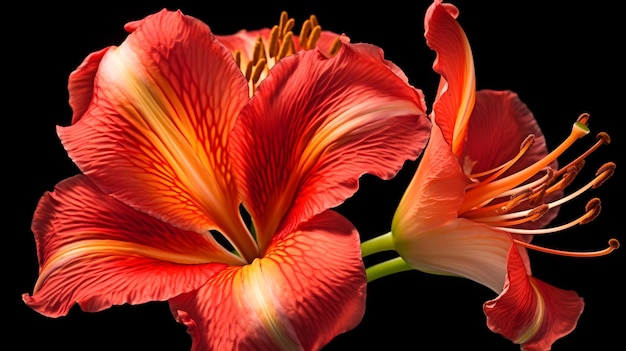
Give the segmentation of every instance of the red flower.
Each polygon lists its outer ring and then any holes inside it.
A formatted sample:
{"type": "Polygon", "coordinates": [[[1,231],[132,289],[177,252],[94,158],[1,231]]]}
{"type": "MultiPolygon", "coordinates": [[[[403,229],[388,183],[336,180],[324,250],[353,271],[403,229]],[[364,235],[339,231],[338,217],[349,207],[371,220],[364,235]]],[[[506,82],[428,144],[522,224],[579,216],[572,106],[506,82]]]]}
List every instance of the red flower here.
{"type": "MultiPolygon", "coordinates": [[[[615,164],[606,164],[586,188],[564,197],[564,190],[578,170],[587,154],[562,168],[558,168],[557,157],[577,139],[589,133],[586,123],[589,115],[584,115],[575,123],[570,136],[552,152],[548,153],[544,137],[532,114],[514,93],[507,91],[476,90],[472,53],[464,32],[456,20],[458,9],[452,5],[436,0],[427,11],[425,24],[427,44],[438,54],[433,68],[442,76],[431,116],[433,126],[430,139],[417,170],[394,216],[391,233],[394,248],[405,262],[396,264],[395,271],[401,271],[403,264],[425,272],[464,277],[482,284],[499,294],[496,298],[484,304],[488,328],[521,345],[523,350],[549,350],[554,341],[572,331],[583,309],[583,301],[575,292],[558,289],[533,277],[526,250],[530,248],[552,253],[573,256],[597,256],[608,253],[620,244],[612,238],[609,249],[588,253],[562,252],[530,244],[533,235],[560,231],[570,226],[594,219],[599,209],[599,199],[590,201],[586,214],[568,225],[543,229],[557,214],[558,206],[590,187],[597,186],[611,175],[615,164]]],[[[600,134],[599,142],[592,149],[609,140],[607,135],[600,134]]]]}
{"type": "MultiPolygon", "coordinates": [[[[32,223],[41,271],[32,295],[24,294],[24,301],[38,312],[53,317],[65,315],[76,302],[84,311],[99,311],[121,303],[138,304],[158,300],[168,300],[174,317],[189,328],[195,350],[262,349],[319,349],[338,334],[355,327],[364,313],[366,279],[356,230],[350,222],[332,209],[358,190],[358,178],[367,172],[385,179],[393,177],[407,159],[416,159],[426,142],[429,128],[421,92],[409,86],[406,77],[391,63],[383,59],[382,50],[370,45],[327,41],[328,31],[321,35],[323,47],[317,50],[315,34],[305,47],[299,45],[277,60],[266,55],[267,67],[253,63],[263,74],[245,76],[246,62],[229,50],[247,52],[230,37],[216,37],[203,22],[178,12],[162,11],[126,25],[129,36],[119,47],[109,47],[92,54],[71,74],[69,84],[72,126],[57,128],[63,145],[83,174],[64,180],[40,200],[32,223]]],[[[282,27],[281,48],[297,42],[287,27],[282,27]]]]}

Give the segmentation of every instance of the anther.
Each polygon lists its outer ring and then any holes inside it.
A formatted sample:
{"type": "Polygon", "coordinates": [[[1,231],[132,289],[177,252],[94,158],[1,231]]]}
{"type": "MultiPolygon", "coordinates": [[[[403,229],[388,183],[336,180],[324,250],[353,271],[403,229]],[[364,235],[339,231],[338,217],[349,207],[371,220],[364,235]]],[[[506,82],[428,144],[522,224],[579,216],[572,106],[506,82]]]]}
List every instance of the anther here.
{"type": "Polygon", "coordinates": [[[599,140],[601,139],[606,145],[610,144],[611,140],[611,139],[608,133],[604,132],[601,132],[597,134],[596,138],[599,140]]]}
{"type": "Polygon", "coordinates": [[[596,173],[596,179],[594,179],[592,188],[594,189],[600,186],[614,174],[614,171],[616,167],[616,164],[612,162],[607,162],[600,167],[596,173]]]}
{"type": "Polygon", "coordinates": [[[340,37],[338,36],[333,42],[330,49],[330,55],[332,56],[336,55],[342,46],[342,42],[340,37]]]}
{"type": "Polygon", "coordinates": [[[309,37],[313,27],[312,26],[310,20],[306,20],[303,24],[300,31],[299,38],[301,42],[303,41],[307,41],[309,37]]]}
{"type": "Polygon", "coordinates": [[[276,58],[277,61],[285,57],[294,51],[293,48],[293,34],[289,31],[284,37],[280,49],[276,58]]]}
{"type": "Polygon", "coordinates": [[[585,208],[586,212],[580,219],[579,224],[586,224],[592,221],[598,217],[600,213],[601,207],[601,202],[599,198],[594,198],[590,200],[589,200],[585,208]]]}
{"type": "Polygon", "coordinates": [[[310,49],[314,48],[318,41],[320,37],[321,33],[321,26],[317,25],[318,26],[313,27],[311,34],[306,43],[306,48],[304,49],[310,49]]]}
{"type": "Polygon", "coordinates": [[[275,25],[274,27],[273,25],[271,32],[270,32],[268,48],[269,52],[269,57],[274,58],[278,55],[279,47],[279,26],[275,25]]]}
{"type": "Polygon", "coordinates": [[[286,11],[282,11],[280,16],[279,23],[279,33],[282,37],[283,32],[284,34],[284,29],[288,20],[289,19],[288,14],[286,11]]]}
{"type": "Polygon", "coordinates": [[[259,79],[261,74],[266,67],[267,65],[267,60],[265,59],[260,59],[254,66],[250,79],[250,81],[253,85],[257,83],[259,79]]]}
{"type": "Polygon", "coordinates": [[[536,221],[545,215],[550,209],[550,208],[547,204],[542,204],[542,205],[535,207],[531,209],[527,216],[528,216],[530,221],[536,221]]]}

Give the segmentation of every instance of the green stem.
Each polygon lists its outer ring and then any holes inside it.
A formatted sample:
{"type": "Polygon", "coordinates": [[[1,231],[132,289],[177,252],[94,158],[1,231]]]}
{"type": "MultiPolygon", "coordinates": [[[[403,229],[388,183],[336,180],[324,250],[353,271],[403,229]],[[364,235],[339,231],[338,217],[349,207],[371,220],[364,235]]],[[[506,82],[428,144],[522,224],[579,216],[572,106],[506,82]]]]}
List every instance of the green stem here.
{"type": "Polygon", "coordinates": [[[396,273],[404,271],[413,270],[401,257],[397,257],[372,266],[366,269],[367,282],[369,283],[379,278],[396,273]]]}
{"type": "Polygon", "coordinates": [[[366,257],[373,254],[380,252],[387,251],[392,251],[395,249],[393,239],[390,231],[386,233],[361,243],[362,257],[366,257]]]}

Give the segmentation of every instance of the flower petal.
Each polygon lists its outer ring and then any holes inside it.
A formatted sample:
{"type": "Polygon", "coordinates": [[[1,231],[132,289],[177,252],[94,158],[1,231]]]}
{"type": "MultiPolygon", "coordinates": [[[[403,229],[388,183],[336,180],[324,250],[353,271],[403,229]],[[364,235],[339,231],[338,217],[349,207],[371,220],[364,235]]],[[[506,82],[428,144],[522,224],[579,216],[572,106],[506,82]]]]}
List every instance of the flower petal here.
{"type": "Polygon", "coordinates": [[[132,32],[120,47],[109,48],[99,63],[98,71],[94,73],[96,58],[90,59],[75,72],[70,94],[76,114],[84,110],[84,115],[74,118],[75,124],[69,127],[59,127],[58,132],[67,151],[78,167],[106,192],[133,207],[186,230],[204,232],[209,229],[217,229],[230,234],[248,235],[239,219],[239,204],[230,173],[230,161],[227,154],[228,137],[239,111],[248,102],[248,90],[246,82],[231,55],[213,36],[207,26],[198,20],[180,13],[163,10],[140,21],[129,23],[125,28],[132,32]],[[78,86],[85,87],[89,76],[93,77],[93,97],[88,108],[83,109],[90,90],[78,86]]]}
{"type": "Polygon", "coordinates": [[[479,283],[498,293],[502,290],[506,273],[506,260],[508,251],[513,242],[507,233],[494,230],[487,226],[482,225],[463,219],[455,219],[435,229],[412,234],[413,239],[396,240],[396,249],[404,260],[413,268],[428,273],[463,277],[479,283]]]}
{"type": "Polygon", "coordinates": [[[569,291],[556,288],[528,275],[524,264],[516,249],[512,247],[508,262],[506,283],[502,292],[496,299],[486,302],[483,307],[486,314],[488,327],[493,331],[500,334],[518,344],[522,344],[522,350],[529,351],[535,351],[550,350],[553,343],[558,339],[570,333],[575,327],[584,307],[584,301],[573,291],[569,291]]]}
{"type": "Polygon", "coordinates": [[[419,165],[398,206],[392,221],[392,233],[395,241],[412,241],[411,237],[419,235],[423,232],[430,231],[458,217],[458,209],[463,202],[466,188],[471,182],[459,164],[457,158],[452,152],[437,124],[433,124],[429,143],[425,150],[419,165]]]}
{"type": "Polygon", "coordinates": [[[380,50],[365,50],[346,43],[336,56],[328,58],[316,50],[304,51],[281,60],[261,84],[240,118],[233,132],[233,158],[237,181],[243,191],[244,205],[252,215],[261,247],[265,246],[280,225],[292,226],[326,209],[339,205],[357,190],[359,177],[367,172],[387,180],[395,175],[407,159],[415,159],[421,152],[427,140],[430,124],[424,114],[425,109],[421,92],[410,86],[391,69],[380,50]]]}
{"type": "Polygon", "coordinates": [[[453,151],[457,156],[461,156],[468,121],[474,105],[475,93],[475,82],[474,63],[470,46],[464,31],[456,20],[459,12],[455,6],[450,4],[442,4],[442,0],[436,0],[427,11],[425,19],[425,36],[429,47],[435,51],[437,55],[433,67],[435,71],[441,75],[441,79],[436,99],[433,105],[432,117],[441,128],[446,141],[451,145],[453,151]]]}
{"type": "MultiPolygon", "coordinates": [[[[518,154],[521,145],[528,135],[534,135],[534,142],[532,146],[503,176],[514,173],[526,168],[540,160],[548,154],[548,150],[545,138],[533,114],[514,92],[506,91],[481,90],[477,93],[476,102],[469,125],[467,141],[465,149],[468,157],[476,162],[471,172],[480,172],[492,169],[508,161],[518,154]]],[[[556,207],[537,220],[520,226],[526,228],[543,228],[557,216],[560,207],[556,207]]],[[[545,203],[563,197],[562,189],[546,196],[545,203]]],[[[554,169],[558,169],[558,163],[556,159],[549,166],[554,169]]],[[[526,236],[523,241],[530,241],[531,236],[526,236]]],[[[530,181],[537,178],[533,177],[530,181]]]]}
{"type": "Polygon", "coordinates": [[[209,236],[176,229],[147,215],[134,210],[102,192],[82,174],[65,180],[57,185],[54,192],[45,194],[40,201],[34,215],[32,227],[35,236],[40,267],[40,275],[32,296],[24,294],[23,299],[32,308],[45,315],[53,317],[65,315],[76,302],[86,311],[97,311],[116,305],[127,303],[136,304],[158,300],[166,300],[174,296],[197,288],[216,272],[224,268],[226,264],[214,262],[240,263],[239,259],[222,248],[209,236]]]}
{"type": "Polygon", "coordinates": [[[337,335],[355,327],[362,318],[365,306],[366,278],[360,254],[359,236],[353,226],[344,218],[332,211],[326,211],[300,227],[296,231],[279,235],[275,237],[265,256],[243,267],[232,267],[217,274],[200,290],[170,300],[170,307],[177,320],[188,326],[188,331],[192,336],[194,349],[209,350],[318,350],[337,335]]]}

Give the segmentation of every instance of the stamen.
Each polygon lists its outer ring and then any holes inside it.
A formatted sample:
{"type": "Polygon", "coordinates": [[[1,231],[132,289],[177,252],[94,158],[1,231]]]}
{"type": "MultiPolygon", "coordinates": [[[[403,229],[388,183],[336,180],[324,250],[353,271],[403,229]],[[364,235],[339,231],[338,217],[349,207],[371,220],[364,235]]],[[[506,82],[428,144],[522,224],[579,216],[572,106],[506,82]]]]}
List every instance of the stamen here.
{"type": "Polygon", "coordinates": [[[303,24],[300,31],[299,38],[301,42],[305,42],[309,40],[308,39],[313,28],[310,20],[306,20],[303,24]]]}
{"type": "Polygon", "coordinates": [[[607,133],[603,132],[597,134],[596,138],[597,142],[584,153],[582,154],[574,160],[570,162],[567,166],[563,167],[563,170],[568,168],[569,167],[574,164],[577,164],[581,162],[602,145],[606,145],[610,144],[610,137],[607,133]]]}
{"type": "Polygon", "coordinates": [[[548,205],[544,204],[536,207],[531,210],[505,214],[497,216],[489,217],[480,217],[473,220],[474,222],[487,224],[491,226],[506,227],[513,226],[529,222],[533,222],[537,220],[547,213],[550,209],[548,205]],[[507,220],[512,218],[516,220],[507,220]]]}
{"type": "Polygon", "coordinates": [[[266,59],[260,59],[254,67],[251,74],[250,81],[254,87],[257,82],[258,82],[261,75],[263,71],[266,67],[267,63],[266,59]]]}
{"type": "MultiPolygon", "coordinates": [[[[596,218],[599,214],[601,206],[599,198],[594,198],[588,202],[585,209],[586,211],[582,216],[565,224],[556,227],[532,229],[497,227],[494,226],[494,228],[514,234],[530,235],[549,234],[559,232],[575,226],[579,224],[585,224],[596,218]]],[[[518,214],[526,213],[530,213],[531,210],[527,211],[522,211],[518,214]]],[[[555,207],[551,204],[548,204],[549,208],[555,207]]]]}
{"type": "Polygon", "coordinates": [[[280,47],[280,49],[277,56],[276,57],[276,61],[278,61],[283,58],[290,54],[294,52],[293,43],[293,34],[289,31],[284,37],[280,47]]]}
{"type": "Polygon", "coordinates": [[[269,57],[274,58],[278,55],[279,47],[279,28],[276,24],[272,29],[270,33],[269,41],[268,46],[269,53],[269,57]]]}
{"type": "Polygon", "coordinates": [[[287,13],[286,11],[282,11],[280,16],[279,23],[279,33],[281,37],[284,33],[284,29],[289,18],[287,13]]]}
{"type": "Polygon", "coordinates": [[[580,116],[578,121],[573,124],[572,131],[566,140],[561,143],[556,149],[531,166],[521,171],[509,176],[495,180],[489,183],[480,183],[475,187],[467,191],[465,200],[458,212],[463,213],[489,200],[499,196],[499,194],[522,183],[534,175],[553,161],[572,145],[576,140],[589,133],[589,129],[582,121],[586,122],[587,118],[582,118],[580,116]]]}
{"type": "Polygon", "coordinates": [[[317,25],[318,26],[313,27],[311,34],[306,43],[306,45],[305,49],[311,49],[315,47],[321,35],[321,26],[317,25]]]}
{"type": "Polygon", "coordinates": [[[514,239],[515,244],[520,245],[533,250],[541,252],[563,256],[572,257],[596,257],[603,256],[609,254],[620,247],[620,242],[616,239],[613,238],[609,240],[607,248],[601,250],[586,252],[576,252],[553,249],[543,247],[525,242],[520,240],[514,239]]]}

